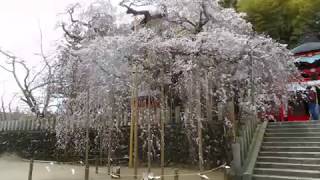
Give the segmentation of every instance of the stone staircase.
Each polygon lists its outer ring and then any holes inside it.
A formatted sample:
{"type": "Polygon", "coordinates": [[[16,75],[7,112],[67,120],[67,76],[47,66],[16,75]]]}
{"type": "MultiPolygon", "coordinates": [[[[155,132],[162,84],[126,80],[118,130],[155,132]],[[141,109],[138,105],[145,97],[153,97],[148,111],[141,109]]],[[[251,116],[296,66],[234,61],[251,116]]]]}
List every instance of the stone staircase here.
{"type": "Polygon", "coordinates": [[[263,141],[253,172],[252,179],[257,180],[320,180],[320,121],[315,121],[311,122],[297,122],[269,123],[267,127],[263,141]]]}

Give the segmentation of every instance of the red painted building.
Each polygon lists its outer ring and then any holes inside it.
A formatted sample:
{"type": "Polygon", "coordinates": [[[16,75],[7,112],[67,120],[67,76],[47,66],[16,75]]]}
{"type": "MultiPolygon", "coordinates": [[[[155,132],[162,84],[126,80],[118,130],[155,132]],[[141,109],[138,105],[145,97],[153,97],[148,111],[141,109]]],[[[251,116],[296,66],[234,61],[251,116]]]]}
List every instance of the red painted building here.
{"type": "MultiPolygon", "coordinates": [[[[309,120],[309,114],[308,110],[307,105],[304,99],[305,93],[305,89],[307,86],[320,87],[320,42],[312,42],[310,43],[306,43],[299,46],[293,49],[292,51],[296,57],[295,64],[299,70],[301,75],[302,82],[296,82],[289,85],[288,84],[288,88],[291,93],[291,97],[288,99],[287,108],[285,108],[287,111],[287,117],[288,121],[298,121],[309,120]]],[[[318,96],[319,98],[319,93],[318,96]]]]}

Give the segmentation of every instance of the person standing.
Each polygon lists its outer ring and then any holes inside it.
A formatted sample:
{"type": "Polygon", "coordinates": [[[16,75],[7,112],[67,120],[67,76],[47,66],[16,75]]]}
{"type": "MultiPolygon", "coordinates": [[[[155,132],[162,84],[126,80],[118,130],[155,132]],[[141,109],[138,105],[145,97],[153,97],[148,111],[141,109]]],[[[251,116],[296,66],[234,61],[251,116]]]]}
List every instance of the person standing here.
{"type": "Polygon", "coordinates": [[[314,89],[310,86],[308,86],[306,91],[308,104],[308,109],[311,116],[311,120],[318,120],[319,116],[319,113],[317,101],[317,94],[314,89]]]}

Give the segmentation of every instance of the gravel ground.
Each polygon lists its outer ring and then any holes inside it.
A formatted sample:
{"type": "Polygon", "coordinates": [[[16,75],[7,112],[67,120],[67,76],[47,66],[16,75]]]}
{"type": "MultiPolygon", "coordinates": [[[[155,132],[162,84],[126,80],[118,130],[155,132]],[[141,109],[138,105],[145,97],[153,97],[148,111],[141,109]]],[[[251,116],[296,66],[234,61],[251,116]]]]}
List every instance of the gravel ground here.
{"type": "MultiPolygon", "coordinates": [[[[84,180],[84,167],[79,165],[61,165],[53,163],[47,162],[49,163],[41,162],[36,162],[34,165],[33,180],[84,180]]],[[[0,180],[27,180],[28,178],[29,163],[13,155],[5,155],[0,158],[0,180]]],[[[90,171],[90,180],[107,180],[111,179],[107,174],[107,167],[100,167],[98,175],[95,172],[95,168],[91,166],[90,171]]],[[[179,174],[190,174],[185,176],[180,176],[179,180],[200,180],[200,177],[197,175],[189,175],[192,174],[196,174],[196,171],[183,169],[185,170],[179,170],[179,174]]],[[[126,167],[121,167],[121,179],[126,180],[131,180],[135,179],[131,176],[133,174],[133,170],[126,167]]],[[[223,173],[219,171],[206,175],[212,180],[223,180],[223,173]]],[[[165,168],[165,174],[172,175],[174,172],[173,168],[165,168]]],[[[151,171],[157,175],[161,173],[159,168],[153,168],[151,171]]],[[[147,170],[143,168],[139,168],[138,175],[142,175],[147,170]]],[[[173,180],[173,177],[167,176],[169,177],[165,177],[165,180],[173,180]]],[[[142,179],[142,177],[139,177],[138,180],[142,179]]]]}

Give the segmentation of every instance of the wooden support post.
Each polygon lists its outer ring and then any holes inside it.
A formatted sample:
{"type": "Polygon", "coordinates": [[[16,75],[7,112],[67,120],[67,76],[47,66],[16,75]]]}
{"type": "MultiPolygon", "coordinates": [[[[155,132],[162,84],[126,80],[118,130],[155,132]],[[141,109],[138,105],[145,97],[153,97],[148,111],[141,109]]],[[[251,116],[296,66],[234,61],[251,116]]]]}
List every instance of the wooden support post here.
{"type": "Polygon", "coordinates": [[[149,90],[149,94],[147,103],[148,119],[148,140],[147,138],[148,144],[148,150],[147,154],[148,162],[148,173],[151,173],[151,150],[152,146],[151,142],[152,144],[151,138],[152,134],[151,133],[151,120],[152,122],[151,117],[152,117],[151,114],[151,93],[149,90]]]}
{"type": "MultiPolygon", "coordinates": [[[[201,173],[203,170],[204,163],[203,158],[203,149],[202,132],[202,124],[201,107],[201,88],[200,81],[198,78],[200,77],[197,72],[195,75],[195,76],[197,79],[195,80],[196,86],[195,99],[196,97],[196,116],[198,124],[198,151],[199,165],[199,169],[201,173]]],[[[202,177],[201,179],[203,179],[202,177]]]]}
{"type": "MultiPolygon", "coordinates": [[[[138,122],[137,113],[137,109],[135,109],[135,116],[134,133],[134,179],[137,179],[138,178],[137,173],[138,175],[138,122]]],[[[137,103],[136,101],[135,108],[137,108],[137,103]]]]}
{"type": "MultiPolygon", "coordinates": [[[[165,141],[164,137],[165,129],[164,124],[166,116],[166,100],[165,95],[164,86],[162,83],[161,90],[161,115],[160,124],[161,128],[160,133],[161,138],[160,143],[160,150],[161,148],[160,156],[161,160],[160,164],[161,168],[161,180],[164,180],[164,161],[165,157],[164,156],[165,154],[164,147],[165,149],[164,144],[165,144],[164,139],[165,141]]],[[[163,81],[161,82],[165,82],[164,79],[164,73],[162,69],[162,77],[163,81]]]]}
{"type": "MultiPolygon", "coordinates": [[[[138,177],[138,100],[137,73],[137,68],[135,65],[134,70],[134,75],[132,95],[133,95],[133,100],[131,106],[131,127],[130,138],[133,138],[131,139],[130,140],[130,153],[131,157],[130,158],[132,164],[132,160],[133,158],[134,175],[134,179],[137,179],[138,177]]],[[[130,161],[129,164],[130,166],[130,161]]]]}
{"type": "Polygon", "coordinates": [[[89,127],[90,109],[89,111],[90,105],[89,106],[90,100],[89,102],[90,98],[90,91],[88,86],[87,93],[87,117],[86,130],[85,147],[85,180],[89,180],[89,147],[90,149],[89,142],[89,127]]]}
{"type": "Polygon", "coordinates": [[[32,180],[33,168],[34,161],[32,157],[30,160],[29,169],[28,180],[32,180]]]}
{"type": "Polygon", "coordinates": [[[89,156],[88,158],[89,154],[89,127],[86,127],[86,142],[85,157],[85,180],[89,180],[89,164],[88,160],[89,156]]]}
{"type": "Polygon", "coordinates": [[[110,175],[111,171],[111,149],[112,145],[111,147],[112,135],[112,130],[109,125],[108,141],[108,148],[107,161],[108,175],[110,175]]]}
{"type": "Polygon", "coordinates": [[[103,166],[103,138],[104,130],[100,130],[100,134],[99,145],[100,149],[99,150],[99,165],[102,166],[103,166]]]}
{"type": "Polygon", "coordinates": [[[174,169],[174,180],[179,180],[179,174],[178,176],[179,170],[178,169],[174,169]]]}
{"type": "Polygon", "coordinates": [[[134,146],[135,140],[135,127],[137,119],[136,112],[137,111],[136,106],[138,102],[137,101],[137,71],[136,73],[137,69],[136,66],[134,66],[133,71],[133,87],[131,91],[131,115],[130,132],[130,138],[129,155],[129,166],[131,169],[134,165],[134,152],[135,144],[134,146]]]}
{"type": "Polygon", "coordinates": [[[206,109],[208,123],[209,122],[213,120],[212,108],[213,106],[212,98],[211,89],[212,88],[211,81],[211,77],[210,75],[212,74],[206,74],[205,78],[206,82],[204,90],[205,90],[206,102],[206,109]]]}
{"type": "Polygon", "coordinates": [[[230,102],[228,104],[228,117],[232,124],[232,129],[233,137],[234,143],[236,139],[236,134],[238,129],[235,117],[234,101],[233,97],[230,102]]]}
{"type": "MultiPolygon", "coordinates": [[[[111,120],[109,124],[108,142],[108,173],[110,176],[111,170],[111,164],[112,148],[112,138],[113,134],[114,122],[118,120],[114,119],[117,117],[115,111],[116,107],[115,109],[116,104],[114,86],[112,86],[110,96],[111,94],[111,115],[110,120],[111,120]]],[[[114,85],[114,82],[113,83],[114,85]]]]}
{"type": "Polygon", "coordinates": [[[129,151],[129,168],[132,168],[133,166],[133,144],[134,140],[133,142],[134,136],[134,123],[135,125],[134,118],[134,114],[133,116],[134,112],[133,113],[134,105],[134,98],[132,94],[131,103],[131,115],[130,130],[130,138],[129,142],[130,140],[129,151]]]}
{"type": "Polygon", "coordinates": [[[225,166],[224,169],[224,180],[231,180],[230,175],[230,167],[229,166],[225,166]]]}
{"type": "Polygon", "coordinates": [[[96,166],[95,171],[97,175],[99,172],[99,162],[98,157],[96,157],[95,162],[95,168],[96,166]]]}

